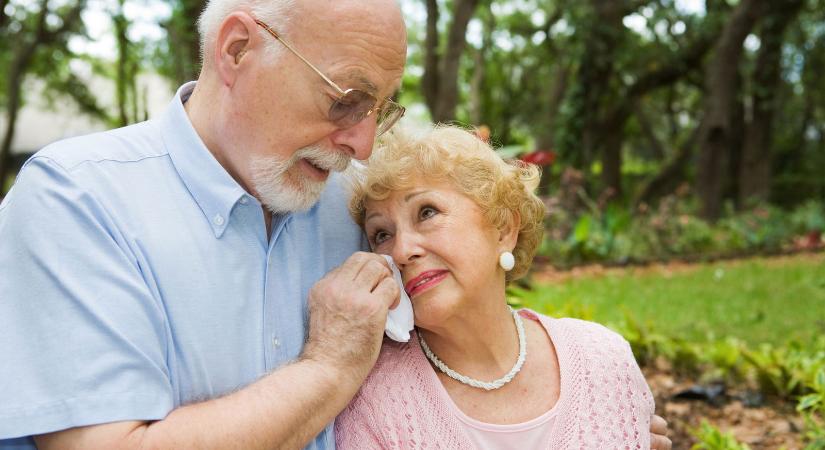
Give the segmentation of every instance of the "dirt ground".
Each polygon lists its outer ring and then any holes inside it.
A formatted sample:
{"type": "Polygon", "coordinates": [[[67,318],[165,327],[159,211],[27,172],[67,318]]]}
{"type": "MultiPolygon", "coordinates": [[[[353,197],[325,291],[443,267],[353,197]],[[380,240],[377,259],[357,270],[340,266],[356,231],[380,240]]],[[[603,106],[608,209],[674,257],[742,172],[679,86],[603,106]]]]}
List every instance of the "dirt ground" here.
{"type": "Polygon", "coordinates": [[[789,450],[799,450],[803,448],[802,438],[803,420],[794,410],[794,405],[770,400],[766,400],[762,406],[756,407],[745,406],[742,400],[748,393],[732,390],[715,406],[704,400],[685,400],[672,398],[677,394],[696,385],[692,380],[678,379],[671,374],[666,363],[662,362],[655,367],[647,368],[643,370],[656,399],[657,413],[665,418],[669,424],[669,435],[673,443],[673,450],[688,450],[697,441],[690,432],[699,427],[703,418],[724,432],[731,432],[739,441],[747,444],[754,450],[774,450],[784,447],[789,450]]]}
{"type": "MultiPolygon", "coordinates": [[[[566,270],[559,270],[548,263],[536,260],[531,277],[532,281],[538,283],[558,283],[573,279],[588,278],[598,278],[613,274],[629,273],[637,276],[654,275],[669,277],[679,273],[690,272],[708,263],[687,263],[679,261],[624,267],[608,267],[598,264],[576,267],[566,270]]],[[[723,260],[715,261],[721,264],[730,265],[736,265],[748,261],[757,260],[766,265],[783,265],[789,260],[796,260],[805,259],[814,262],[825,262],[825,251],[807,251],[788,255],[764,257],[759,256],[750,258],[723,260]]]]}

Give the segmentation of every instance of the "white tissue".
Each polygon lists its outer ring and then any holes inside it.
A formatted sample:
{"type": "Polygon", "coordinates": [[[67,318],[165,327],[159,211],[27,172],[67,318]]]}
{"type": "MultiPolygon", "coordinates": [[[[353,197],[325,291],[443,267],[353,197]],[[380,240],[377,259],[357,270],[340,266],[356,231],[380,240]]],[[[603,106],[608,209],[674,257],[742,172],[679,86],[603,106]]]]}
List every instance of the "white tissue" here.
{"type": "Polygon", "coordinates": [[[400,293],[400,300],[398,306],[394,309],[389,310],[385,330],[386,335],[390,338],[398,342],[408,342],[410,338],[410,332],[414,327],[414,315],[410,299],[405,291],[400,272],[389,255],[382,255],[388,262],[392,270],[394,278],[399,287],[400,293]]]}

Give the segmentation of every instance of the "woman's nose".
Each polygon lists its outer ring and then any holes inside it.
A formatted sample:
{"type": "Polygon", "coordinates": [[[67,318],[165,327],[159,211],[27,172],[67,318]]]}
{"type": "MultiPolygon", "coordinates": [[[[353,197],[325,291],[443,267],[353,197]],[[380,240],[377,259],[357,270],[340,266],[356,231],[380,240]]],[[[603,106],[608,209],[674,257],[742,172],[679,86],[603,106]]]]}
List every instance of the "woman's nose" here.
{"type": "Polygon", "coordinates": [[[420,237],[417,233],[409,231],[397,231],[393,244],[391,254],[397,266],[401,267],[414,261],[422,256],[424,252],[423,248],[420,244],[420,237]]]}

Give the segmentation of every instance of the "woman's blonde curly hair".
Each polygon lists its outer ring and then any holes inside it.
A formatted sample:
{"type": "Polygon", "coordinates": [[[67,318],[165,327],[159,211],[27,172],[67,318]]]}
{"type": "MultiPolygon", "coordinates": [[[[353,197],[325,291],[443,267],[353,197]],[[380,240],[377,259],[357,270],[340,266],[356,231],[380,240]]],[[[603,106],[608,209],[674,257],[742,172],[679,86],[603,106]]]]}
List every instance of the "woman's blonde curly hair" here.
{"type": "Polygon", "coordinates": [[[353,185],[349,209],[354,220],[363,228],[366,200],[384,200],[394,191],[409,189],[415,186],[417,180],[422,178],[449,182],[478,205],[487,221],[498,229],[505,229],[520,218],[520,226],[517,242],[513,252],[516,262],[515,267],[507,273],[507,282],[523,277],[528,271],[544,232],[543,222],[545,206],[535,193],[540,177],[540,168],[520,161],[505,161],[486,143],[478,138],[471,132],[453,125],[436,125],[418,134],[398,126],[380,141],[363,170],[354,170],[351,178],[353,185]]]}

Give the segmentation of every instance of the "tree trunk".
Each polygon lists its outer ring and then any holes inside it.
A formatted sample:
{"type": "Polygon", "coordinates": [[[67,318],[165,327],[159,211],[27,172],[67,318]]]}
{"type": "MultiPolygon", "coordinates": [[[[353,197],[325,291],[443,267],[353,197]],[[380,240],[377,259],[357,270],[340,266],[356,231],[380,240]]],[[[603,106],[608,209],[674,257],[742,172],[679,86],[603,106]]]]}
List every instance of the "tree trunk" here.
{"type": "Polygon", "coordinates": [[[434,122],[447,122],[455,119],[458,96],[458,72],[462,55],[466,46],[466,32],[468,24],[473,15],[480,0],[455,0],[453,4],[453,18],[447,34],[447,43],[443,56],[438,54],[438,46],[439,42],[437,24],[439,14],[436,0],[427,0],[427,34],[425,40],[425,71],[422,82],[428,107],[434,122]]]}
{"type": "Polygon", "coordinates": [[[20,97],[25,70],[25,68],[18,66],[16,63],[11,66],[12,71],[8,79],[7,100],[5,115],[7,120],[7,125],[0,148],[0,196],[4,195],[5,182],[11,172],[12,168],[11,148],[15,134],[16,122],[20,106],[20,97]]]}
{"type": "Polygon", "coordinates": [[[771,180],[773,123],[778,101],[776,94],[781,82],[782,49],[785,31],[795,18],[805,3],[801,0],[772,0],[769,4],[769,10],[759,35],[761,43],[754,70],[752,83],[753,87],[752,118],[747,124],[738,180],[740,204],[745,205],[748,201],[757,200],[766,201],[769,197],[771,180]]]}
{"type": "Polygon", "coordinates": [[[16,122],[21,104],[22,85],[40,39],[44,32],[46,24],[46,18],[48,14],[47,1],[43,1],[36,22],[36,30],[31,40],[22,42],[15,53],[10,66],[7,78],[6,111],[7,125],[0,148],[0,191],[4,190],[5,182],[11,171],[12,160],[11,156],[12,146],[16,129],[16,122]]]}
{"type": "Polygon", "coordinates": [[[124,126],[129,123],[128,112],[128,98],[127,89],[128,79],[127,68],[129,57],[129,41],[127,36],[128,22],[126,18],[123,14],[123,0],[120,0],[118,13],[112,19],[114,24],[118,55],[116,66],[116,101],[118,109],[118,126],[124,126]]]}
{"type": "Polygon", "coordinates": [[[602,154],[602,179],[606,192],[609,192],[609,198],[616,198],[622,194],[622,179],[621,175],[622,161],[622,149],[624,138],[624,120],[614,121],[604,122],[604,128],[600,130],[600,144],[603,149],[602,154]]]}
{"type": "Polygon", "coordinates": [[[697,128],[686,141],[677,150],[670,160],[665,163],[657,174],[645,182],[633,202],[634,206],[642,202],[650,202],[658,198],[673,192],[677,187],[685,178],[685,170],[688,166],[693,150],[699,135],[701,132],[701,128],[697,128]]]}
{"type": "MultiPolygon", "coordinates": [[[[582,136],[581,140],[585,163],[604,151],[601,147],[600,135],[608,130],[604,129],[605,105],[611,103],[616,96],[612,94],[615,88],[614,73],[614,53],[620,42],[624,29],[622,22],[625,1],[601,0],[590,0],[589,5],[592,10],[585,45],[584,56],[579,69],[579,78],[581,97],[582,136]]],[[[603,167],[603,179],[606,183],[606,187],[610,187],[610,183],[605,180],[608,167],[603,167]]],[[[602,158],[613,161],[618,160],[615,154],[602,158]]]]}
{"type": "Polygon", "coordinates": [[[197,27],[197,20],[206,5],[206,0],[174,0],[172,17],[167,20],[163,25],[166,30],[169,43],[168,53],[172,71],[171,75],[178,84],[197,79],[199,74],[201,61],[200,46],[200,39],[197,27]]]}
{"type": "Polygon", "coordinates": [[[702,214],[706,219],[714,221],[721,215],[723,198],[724,178],[727,173],[727,165],[731,142],[731,115],[738,89],[737,82],[738,70],[743,48],[743,43],[760,16],[767,0],[742,0],[736,8],[726,25],[716,45],[713,57],[705,72],[705,102],[702,134],[699,139],[699,152],[696,182],[696,189],[700,197],[702,214]]]}
{"type": "Polygon", "coordinates": [[[8,3],[8,0],[0,0],[0,36],[2,36],[9,19],[8,15],[5,12],[5,8],[8,3]]]}
{"type": "MultiPolygon", "coordinates": [[[[741,207],[738,203],[739,195],[738,183],[739,177],[739,172],[744,142],[745,126],[745,106],[740,94],[734,97],[731,108],[730,127],[726,173],[723,178],[724,182],[722,189],[722,198],[733,200],[736,208],[741,207]]],[[[743,78],[741,73],[737,72],[738,77],[735,84],[738,92],[743,83],[743,78]]]]}
{"type": "Polygon", "coordinates": [[[199,76],[201,65],[200,42],[200,38],[196,22],[206,5],[206,0],[184,0],[184,17],[192,19],[192,28],[186,34],[187,42],[184,43],[187,49],[188,56],[184,74],[187,77],[185,81],[196,80],[199,76]]]}
{"type": "Polygon", "coordinates": [[[431,113],[436,110],[439,92],[440,88],[439,83],[439,45],[440,37],[437,26],[440,15],[439,7],[436,0],[426,0],[427,22],[426,26],[424,66],[424,72],[422,78],[422,88],[424,95],[426,105],[431,113]]]}
{"type": "Polygon", "coordinates": [[[649,149],[650,155],[654,160],[664,161],[667,154],[665,147],[656,135],[653,124],[643,106],[638,102],[634,105],[633,112],[639,124],[641,134],[649,144],[649,149]]]}
{"type": "Polygon", "coordinates": [[[537,145],[539,149],[556,149],[555,135],[556,123],[563,99],[567,88],[570,71],[570,64],[561,64],[556,69],[555,75],[549,89],[543,124],[543,128],[542,132],[537,139],[537,145]]]}
{"type": "Polygon", "coordinates": [[[483,110],[483,94],[485,73],[484,56],[484,48],[472,51],[474,66],[470,85],[469,112],[470,122],[472,125],[477,126],[482,124],[483,110]]]}

